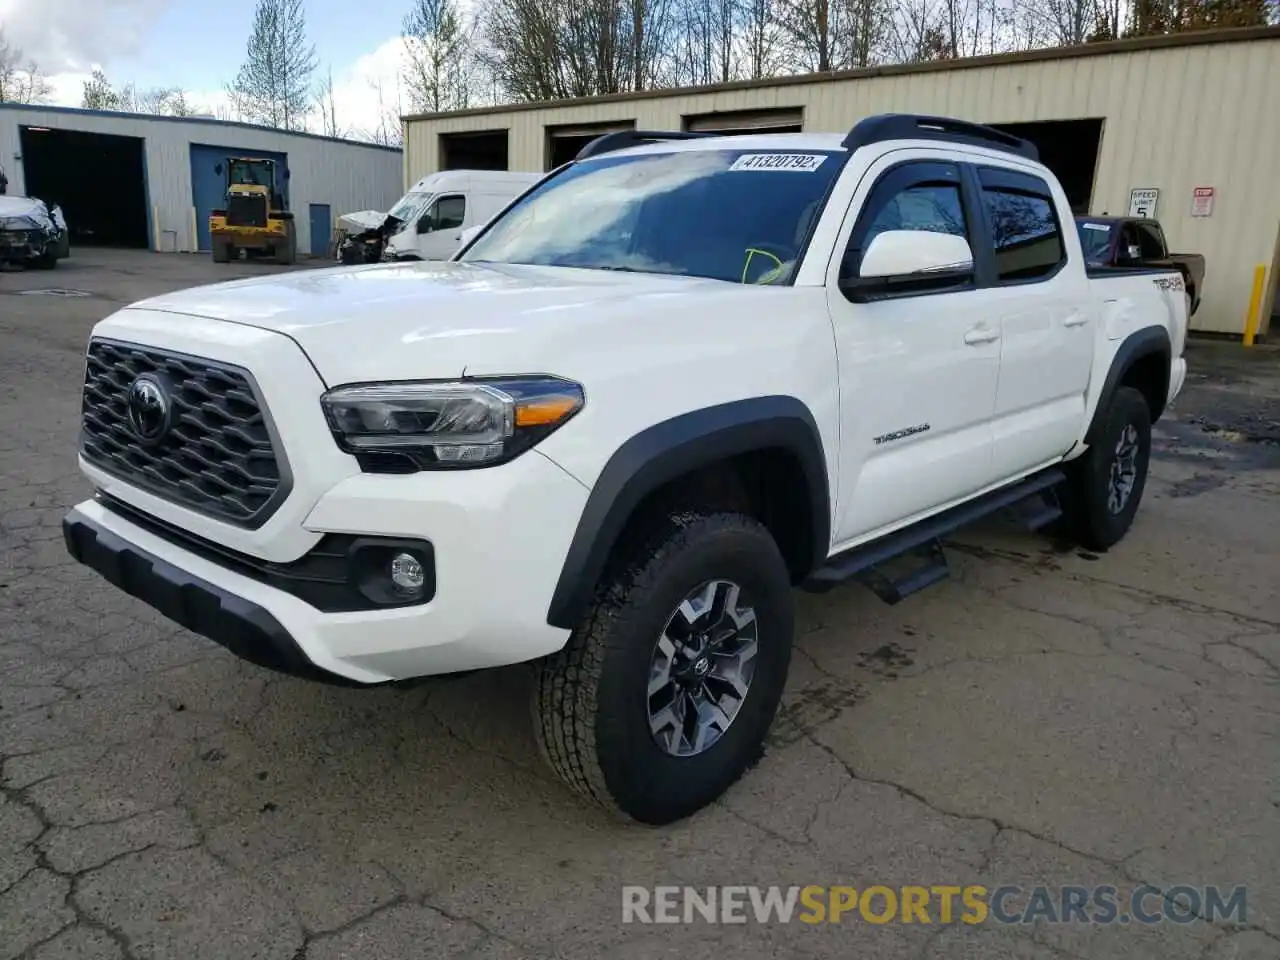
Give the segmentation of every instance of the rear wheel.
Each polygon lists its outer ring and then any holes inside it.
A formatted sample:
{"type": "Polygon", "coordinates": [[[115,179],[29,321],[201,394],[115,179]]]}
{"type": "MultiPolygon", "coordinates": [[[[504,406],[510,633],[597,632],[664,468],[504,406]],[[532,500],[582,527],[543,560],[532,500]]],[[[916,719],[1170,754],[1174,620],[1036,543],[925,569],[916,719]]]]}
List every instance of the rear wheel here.
{"type": "Polygon", "coordinates": [[[1120,387],[1115,393],[1095,440],[1086,454],[1071,463],[1068,480],[1063,489],[1064,533],[1090,549],[1105,550],[1123,538],[1132,524],[1144,492],[1151,450],[1151,417],[1146,398],[1133,387],[1120,387]]]}
{"type": "Polygon", "coordinates": [[[229,241],[215,240],[212,246],[212,258],[214,263],[226,263],[231,260],[232,248],[229,241]]]}
{"type": "Polygon", "coordinates": [[[787,568],[773,539],[763,526],[743,514],[676,512],[647,525],[648,532],[626,544],[598,590],[595,603],[562,650],[540,664],[534,693],[535,725],[540,748],[554,770],[579,794],[619,814],[654,825],[685,818],[715,800],[762,756],[764,738],[776,712],[788,671],[793,627],[792,594],[787,568]]]}

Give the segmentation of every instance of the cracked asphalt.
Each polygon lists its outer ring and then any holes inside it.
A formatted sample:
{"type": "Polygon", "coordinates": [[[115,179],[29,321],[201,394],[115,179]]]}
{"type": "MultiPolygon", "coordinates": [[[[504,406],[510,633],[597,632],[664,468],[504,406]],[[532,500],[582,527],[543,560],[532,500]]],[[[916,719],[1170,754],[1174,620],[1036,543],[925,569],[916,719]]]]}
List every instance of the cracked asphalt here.
{"type": "Polygon", "coordinates": [[[82,350],[92,322],[144,295],[267,268],[170,255],[78,250],[55,271],[0,274],[0,960],[448,958],[885,958],[1261,960],[1280,957],[1280,446],[1280,352],[1195,344],[1187,392],[1160,429],[1147,496],[1131,537],[1103,556],[1062,548],[997,522],[964,532],[949,549],[954,578],[893,608],[855,587],[799,600],[799,643],[784,707],[763,760],[722,802],[674,828],[625,827],[580,804],[543,769],[529,731],[527,669],[515,668],[376,691],[333,689],[268,674],[179,629],[69,560],[60,537],[63,511],[88,493],[74,466],[82,350]],[[1115,885],[1123,895],[1141,885],[1248,886],[1245,923],[1133,924],[901,924],[622,924],[621,885],[675,885],[1115,885]],[[52,285],[89,296],[22,295],[52,285]]]}

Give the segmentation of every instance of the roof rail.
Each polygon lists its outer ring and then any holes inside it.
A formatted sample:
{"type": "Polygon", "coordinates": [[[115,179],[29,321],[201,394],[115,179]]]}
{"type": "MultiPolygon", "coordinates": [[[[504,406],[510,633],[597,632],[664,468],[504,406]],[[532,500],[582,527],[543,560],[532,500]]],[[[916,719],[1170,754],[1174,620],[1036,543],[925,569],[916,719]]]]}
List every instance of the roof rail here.
{"type": "Polygon", "coordinates": [[[1039,158],[1038,149],[1031,142],[985,125],[949,118],[907,114],[880,114],[863,119],[855,125],[843,141],[843,145],[851,152],[863,146],[889,140],[937,140],[975,145],[1017,154],[1037,162],[1039,158]]]}
{"type": "Polygon", "coordinates": [[[587,158],[652,142],[686,140],[720,135],[714,132],[674,131],[669,132],[645,131],[631,129],[618,131],[606,134],[594,139],[584,146],[576,156],[574,160],[582,160],[587,158]]]}

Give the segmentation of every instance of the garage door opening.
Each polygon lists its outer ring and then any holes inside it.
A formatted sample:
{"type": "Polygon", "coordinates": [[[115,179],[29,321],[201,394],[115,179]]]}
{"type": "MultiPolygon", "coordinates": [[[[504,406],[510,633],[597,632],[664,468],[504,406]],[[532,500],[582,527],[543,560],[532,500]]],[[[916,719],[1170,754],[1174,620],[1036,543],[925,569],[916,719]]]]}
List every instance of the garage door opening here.
{"type": "Polygon", "coordinates": [[[1019,123],[990,124],[992,126],[1032,142],[1038,148],[1041,160],[1060,180],[1075,215],[1090,214],[1091,199],[1104,122],[1100,117],[1088,119],[1019,123]]]}
{"type": "Polygon", "coordinates": [[[470,169],[475,170],[508,170],[508,130],[463,134],[439,134],[440,170],[470,169]]]}
{"type": "Polygon", "coordinates": [[[698,115],[686,115],[683,119],[684,131],[716,133],[722,135],[738,135],[772,133],[800,133],[803,128],[803,111],[801,107],[748,111],[729,111],[698,115]]]}
{"type": "Polygon", "coordinates": [[[635,120],[626,121],[558,126],[547,126],[546,131],[545,168],[549,171],[573,160],[581,149],[594,140],[609,133],[635,129],[635,120]]]}
{"type": "Polygon", "coordinates": [[[68,225],[72,246],[108,246],[146,249],[150,248],[143,138],[139,138],[38,127],[25,126],[20,129],[21,152],[27,195],[61,206],[68,225]]]}

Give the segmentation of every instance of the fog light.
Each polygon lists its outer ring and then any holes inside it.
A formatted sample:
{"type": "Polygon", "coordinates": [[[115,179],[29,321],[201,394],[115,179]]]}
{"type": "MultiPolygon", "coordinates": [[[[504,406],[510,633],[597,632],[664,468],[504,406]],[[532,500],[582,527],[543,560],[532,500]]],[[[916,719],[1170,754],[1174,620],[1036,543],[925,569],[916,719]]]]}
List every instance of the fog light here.
{"type": "Polygon", "coordinates": [[[421,592],[425,581],[425,572],[422,563],[413,555],[406,553],[399,553],[394,556],[390,565],[390,575],[395,588],[401,593],[407,595],[413,595],[421,592]]]}

